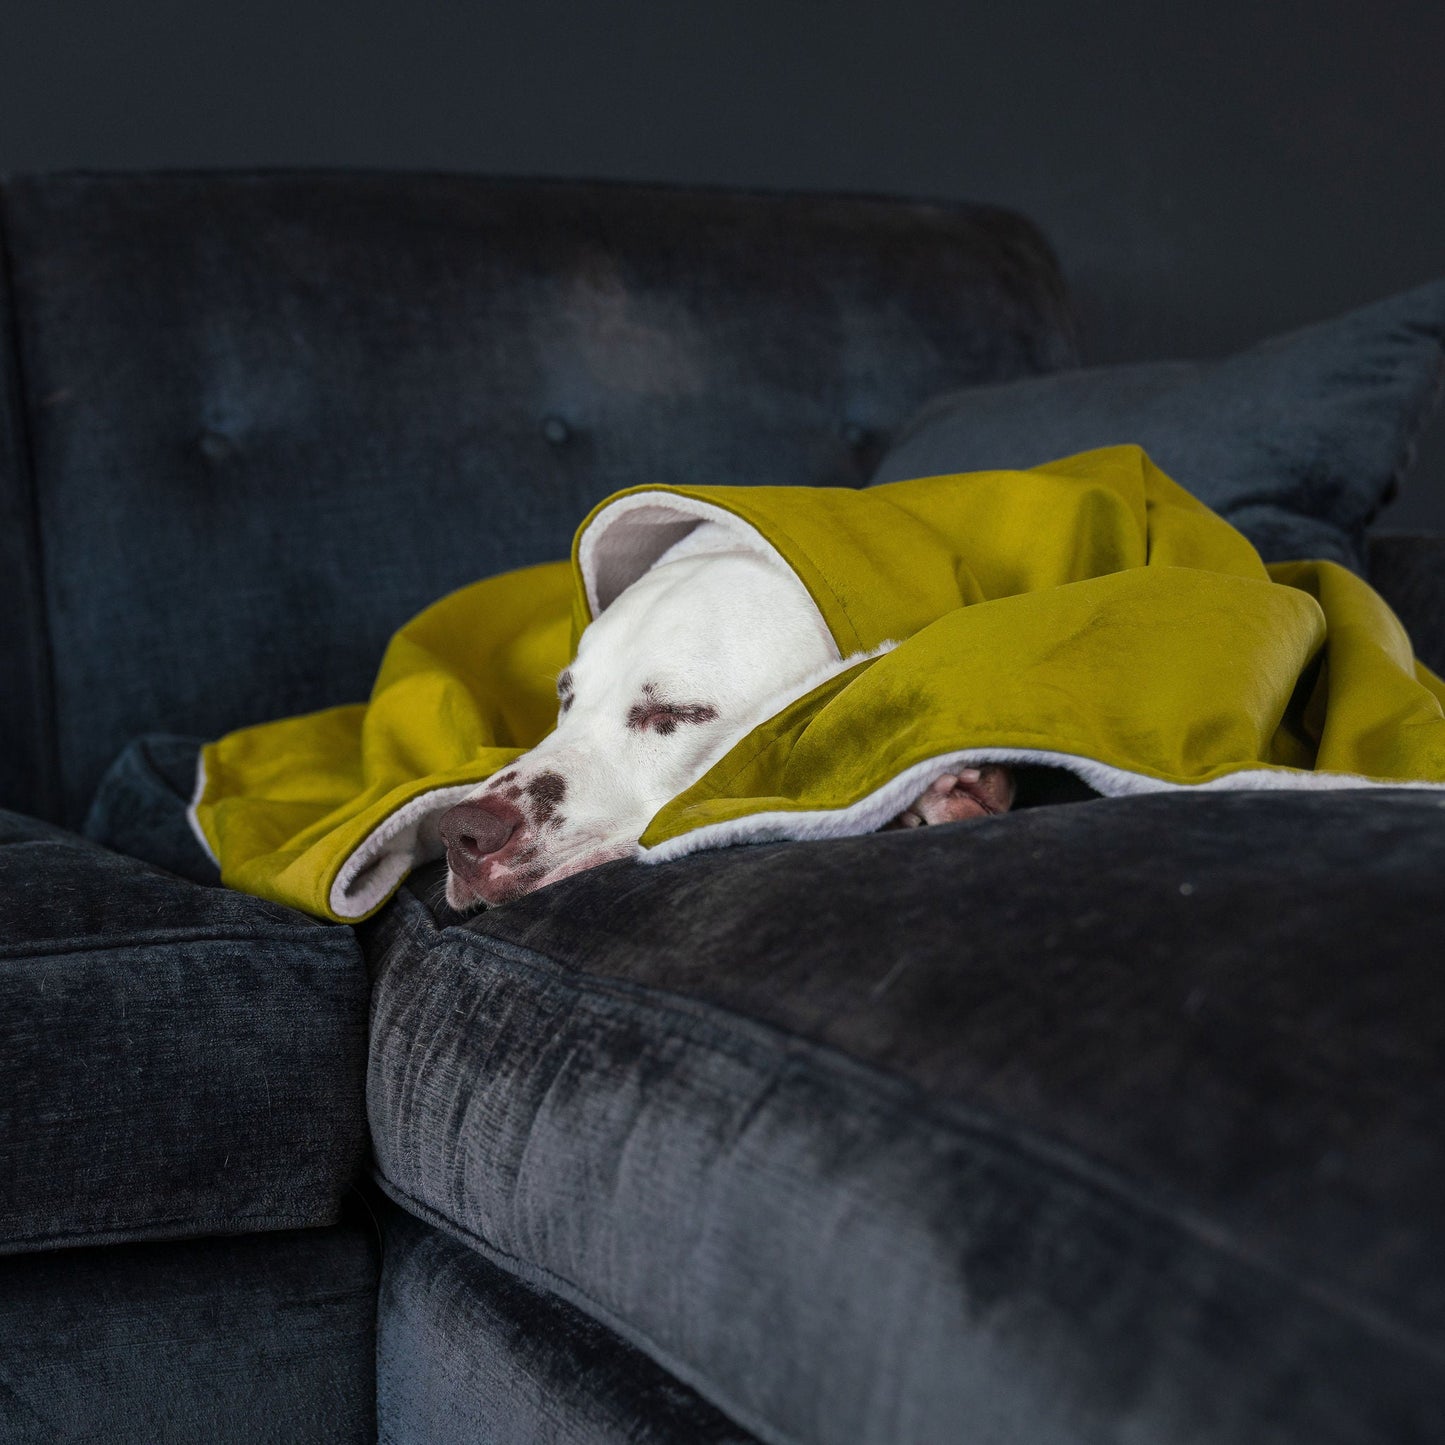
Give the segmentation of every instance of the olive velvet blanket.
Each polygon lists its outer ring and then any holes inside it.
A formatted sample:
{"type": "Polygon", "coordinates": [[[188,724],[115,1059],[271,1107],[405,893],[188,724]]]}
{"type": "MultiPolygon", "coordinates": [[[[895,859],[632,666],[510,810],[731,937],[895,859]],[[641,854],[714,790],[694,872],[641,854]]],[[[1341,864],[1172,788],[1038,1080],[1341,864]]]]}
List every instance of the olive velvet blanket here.
{"type": "Polygon", "coordinates": [[[1138,447],[1118,445],[1022,471],[995,471],[901,481],[869,489],[644,486],[608,497],[578,527],[571,558],[486,579],[444,598],[398,630],[386,651],[369,702],[241,729],[201,753],[191,822],[231,886],[342,922],[373,913],[417,864],[443,855],[437,820],[450,805],[541,740],[556,722],[555,683],[587,622],[701,520],[723,522],[744,544],[780,557],[803,582],[837,644],[838,665],[717,757],[696,784],[661,808],[640,839],[639,857],[651,862],[726,843],[867,833],[897,815],[938,773],[988,761],[1065,767],[1104,796],[1168,789],[1445,786],[1445,684],[1415,660],[1408,637],[1386,604],[1362,579],[1331,561],[1263,564],[1248,540],[1158,470],[1138,447]]]}

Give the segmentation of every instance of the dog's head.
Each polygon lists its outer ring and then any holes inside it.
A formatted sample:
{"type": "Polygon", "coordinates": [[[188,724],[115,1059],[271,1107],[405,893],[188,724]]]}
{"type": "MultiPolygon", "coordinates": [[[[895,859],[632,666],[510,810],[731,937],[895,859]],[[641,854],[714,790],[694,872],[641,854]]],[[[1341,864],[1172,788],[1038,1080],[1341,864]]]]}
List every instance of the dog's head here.
{"type": "Polygon", "coordinates": [[[794,574],[778,561],[737,545],[721,528],[706,523],[617,596],[583,632],[574,661],[557,679],[559,714],[556,729],[536,747],[442,816],[449,871],[447,898],[454,909],[504,901],[611,859],[634,855],[644,827],[663,805],[691,785],[738,740],[839,657],[818,610],[794,574]]]}

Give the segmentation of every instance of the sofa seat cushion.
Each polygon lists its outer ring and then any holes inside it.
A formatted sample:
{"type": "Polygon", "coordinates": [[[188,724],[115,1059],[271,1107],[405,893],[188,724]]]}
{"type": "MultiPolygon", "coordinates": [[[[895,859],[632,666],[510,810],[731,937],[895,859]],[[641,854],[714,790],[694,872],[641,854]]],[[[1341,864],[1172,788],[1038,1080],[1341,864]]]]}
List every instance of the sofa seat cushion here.
{"type": "Polygon", "coordinates": [[[755,1439],[581,1310],[497,1267],[470,1248],[395,1207],[383,1207],[385,1253],[377,1321],[376,1373],[379,1434],[388,1445],[434,1445],[438,1442],[570,1442],[574,1445],[752,1445],[755,1439]]]}
{"type": "Polygon", "coordinates": [[[294,1445],[371,1445],[375,1440],[375,1331],[378,1266],[372,1222],[352,1217],[335,1227],[219,1238],[137,1243],[13,1256],[0,1261],[0,1437],[9,1445],[294,1445]]]}
{"type": "Polygon", "coordinates": [[[379,1175],[393,1197],[503,1266],[594,1314],[763,1439],[788,1442],[994,1440],[1399,1441],[1423,1439],[1445,1408],[1445,1155],[1438,1123],[1445,1112],[1444,802],[1432,793],[1168,794],[1028,809],[981,822],[828,842],[739,848],[656,867],[613,863],[462,921],[444,910],[439,870],[424,870],[362,933],[374,976],[368,1103],[379,1175]]]}
{"type": "Polygon", "coordinates": [[[333,1222],[366,1157],[363,1093],[367,983],[355,936],[259,900],[193,883],[35,820],[0,811],[0,1253],[117,1241],[288,1228],[333,1222]]]}

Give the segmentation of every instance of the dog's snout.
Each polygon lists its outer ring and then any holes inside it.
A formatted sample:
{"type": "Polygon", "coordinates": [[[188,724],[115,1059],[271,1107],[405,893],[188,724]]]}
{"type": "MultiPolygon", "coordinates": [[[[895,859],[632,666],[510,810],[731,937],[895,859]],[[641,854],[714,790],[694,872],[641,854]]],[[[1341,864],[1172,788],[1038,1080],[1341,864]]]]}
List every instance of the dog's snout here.
{"type": "Polygon", "coordinates": [[[484,796],[457,804],[443,814],[439,826],[448,851],[467,863],[476,863],[505,847],[520,821],[515,811],[499,800],[484,796]]]}

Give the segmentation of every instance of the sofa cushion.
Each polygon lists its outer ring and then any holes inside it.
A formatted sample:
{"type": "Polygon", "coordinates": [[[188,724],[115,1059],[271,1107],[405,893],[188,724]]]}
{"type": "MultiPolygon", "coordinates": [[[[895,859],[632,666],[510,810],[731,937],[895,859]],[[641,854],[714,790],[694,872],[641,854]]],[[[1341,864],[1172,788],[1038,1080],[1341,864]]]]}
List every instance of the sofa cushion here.
{"type": "Polygon", "coordinates": [[[1267,560],[1326,557],[1363,572],[1364,530],[1413,461],[1414,442],[1439,400],[1445,369],[1445,280],[1439,280],[1339,317],[1275,337],[1224,360],[1152,362],[1093,368],[948,393],[934,400],[912,419],[879,465],[874,482],[988,468],[1020,468],[1106,445],[1138,442],[1167,473],[1246,533],[1267,560]]]}
{"type": "Polygon", "coordinates": [[[1445,1408],[1444,1076],[1445,982],[1438,945],[1445,922],[1445,803],[1430,793],[1168,794],[1028,809],[981,822],[814,844],[744,847],[659,866],[613,863],[462,921],[444,911],[438,870],[423,871],[362,934],[375,973],[368,1103],[379,1173],[391,1195],[529,1282],[542,1284],[603,1320],[760,1437],[775,1441],[931,1442],[962,1437],[1057,1442],[1096,1439],[1285,1442],[1420,1440],[1445,1408]]]}
{"type": "Polygon", "coordinates": [[[189,824],[187,808],[195,787],[202,739],[166,734],[149,734],[136,739],[125,748],[103,776],[82,827],[84,836],[113,850],[143,860],[197,883],[219,884],[220,870],[189,824]]]}
{"type": "Polygon", "coordinates": [[[260,900],[189,882],[29,818],[0,814],[0,1253],[111,1241],[287,1228],[331,1222],[364,1162],[365,1130],[362,1102],[367,994],[365,972],[353,935],[260,900]]]}
{"type": "Polygon", "coordinates": [[[1445,676],[1445,534],[1422,535],[1386,534],[1369,538],[1369,580],[1391,606],[1409,634],[1418,659],[1441,676],[1445,676]]]}
{"type": "Polygon", "coordinates": [[[374,1400],[377,1255],[369,1230],[352,1218],[337,1227],[230,1238],[138,1243],[0,1259],[0,1437],[9,1445],[57,1445],[57,1441],[123,1445],[260,1445],[362,1445],[376,1440],[374,1400]]]}
{"type": "Polygon", "coordinates": [[[377,1395],[379,1436],[390,1445],[433,1445],[437,1442],[570,1442],[585,1445],[741,1445],[754,1439],[583,1311],[493,1265],[470,1248],[393,1206],[382,1212],[385,1251],[378,1316],[377,1395]]]}

